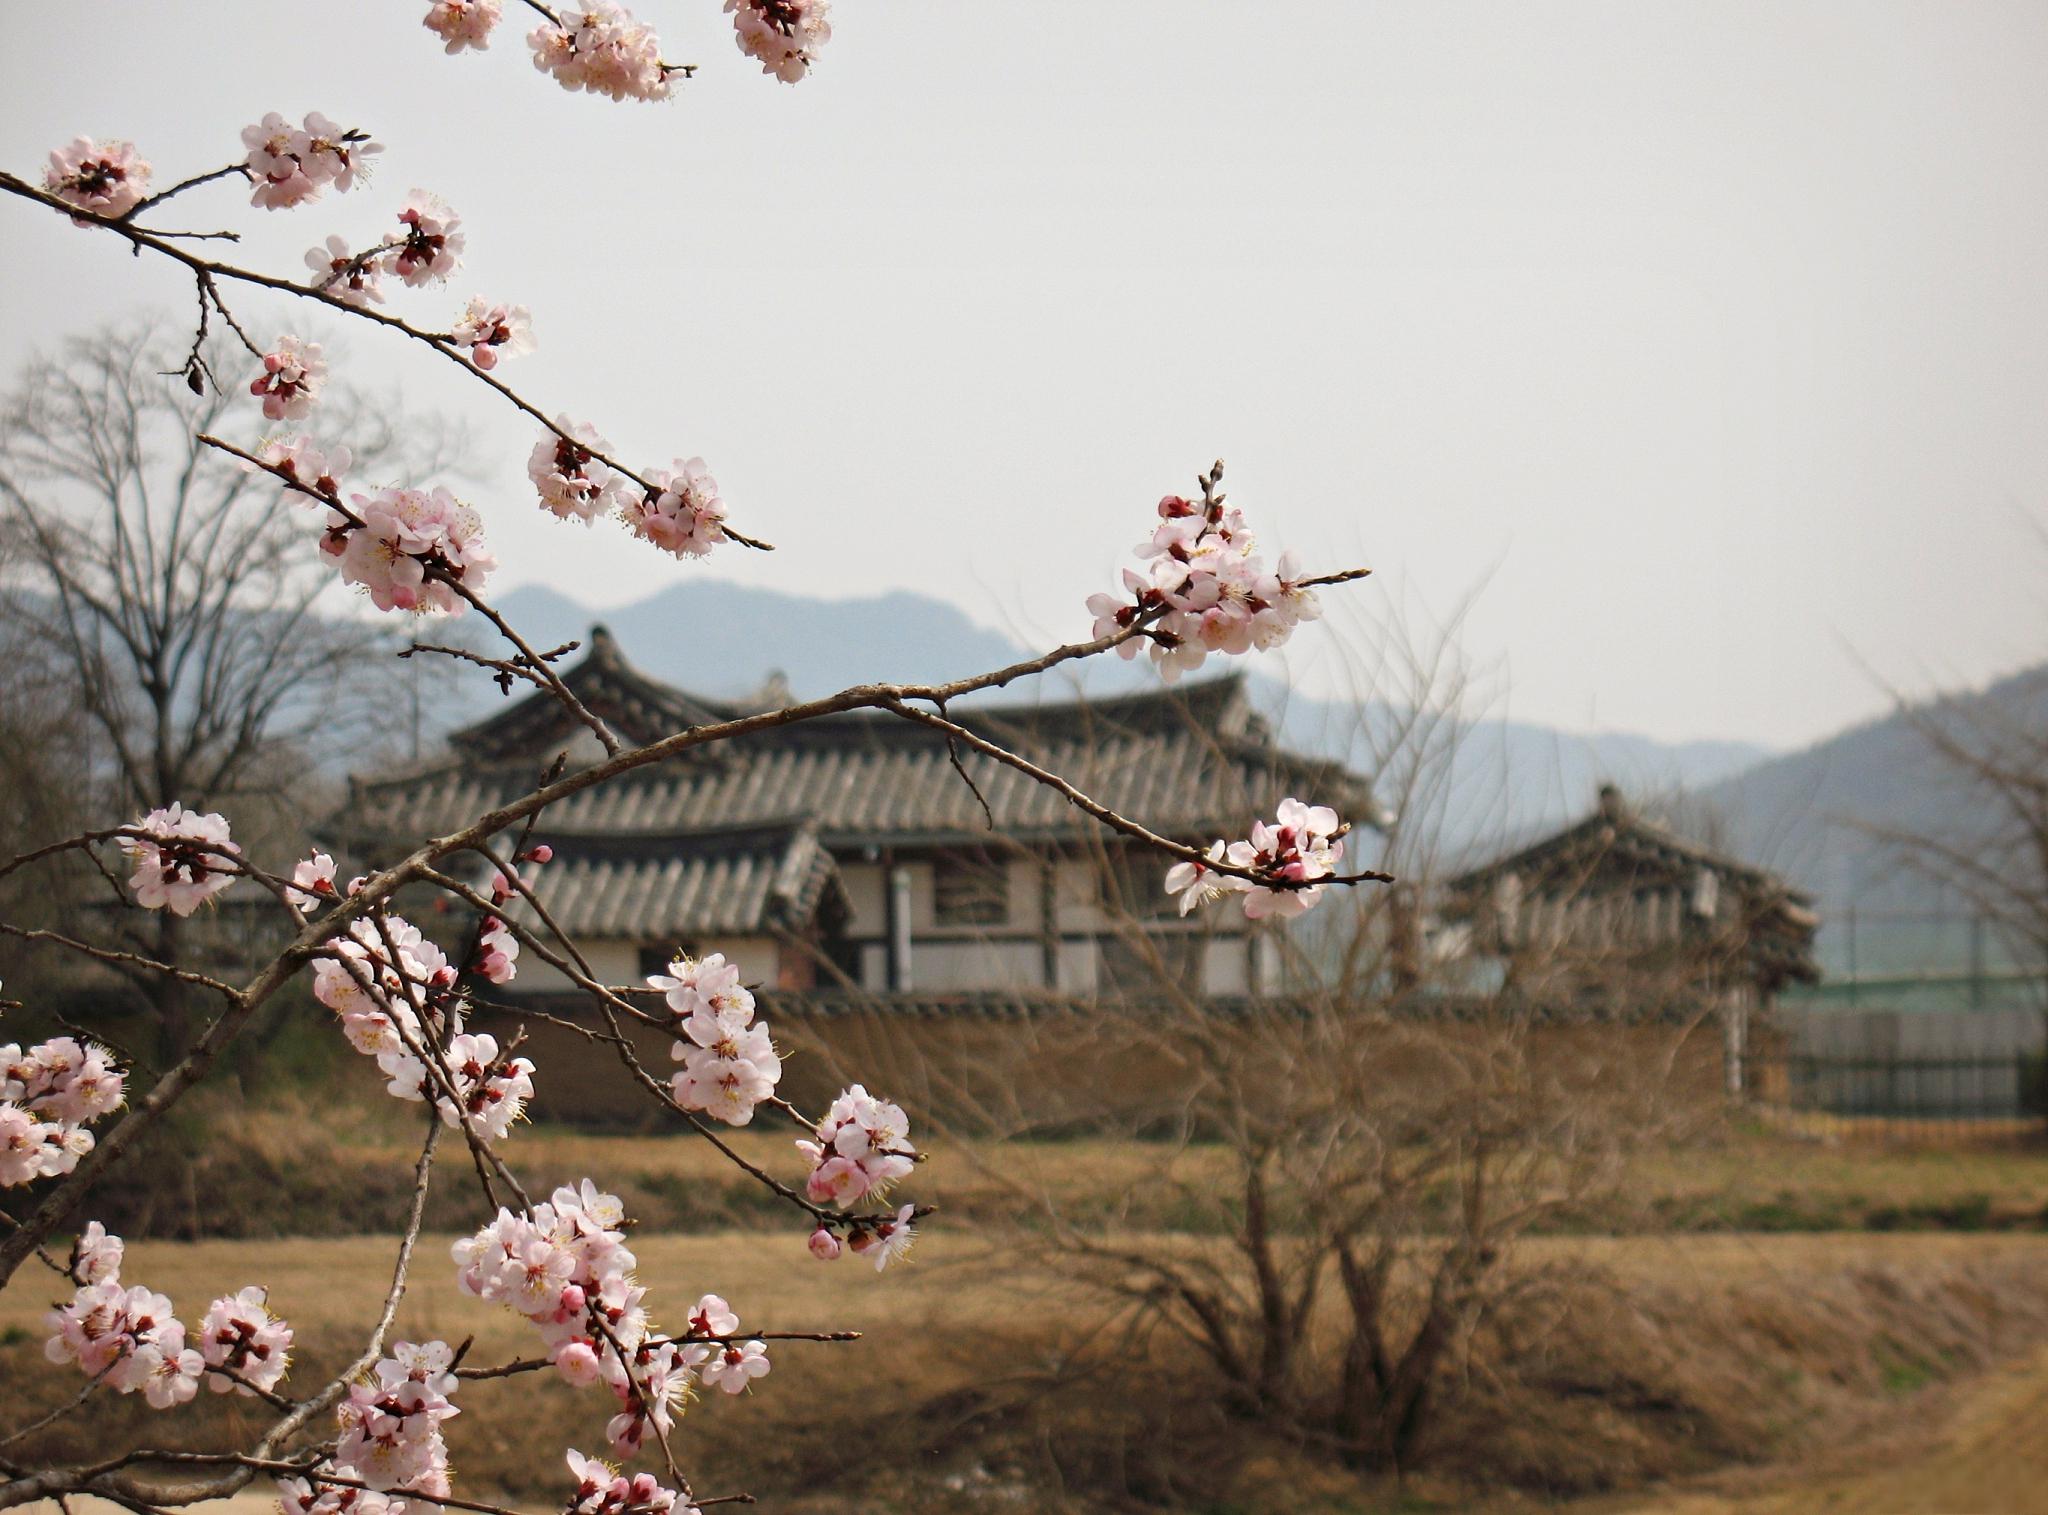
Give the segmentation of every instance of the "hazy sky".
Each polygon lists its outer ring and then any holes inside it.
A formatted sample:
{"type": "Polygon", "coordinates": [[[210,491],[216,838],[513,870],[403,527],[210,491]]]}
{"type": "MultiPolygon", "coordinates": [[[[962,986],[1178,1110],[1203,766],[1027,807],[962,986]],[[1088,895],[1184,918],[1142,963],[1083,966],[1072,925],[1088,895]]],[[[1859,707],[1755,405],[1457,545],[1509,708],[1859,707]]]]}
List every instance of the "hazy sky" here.
{"type": "MultiPolygon", "coordinates": [[[[232,184],[186,198],[176,225],[253,228],[245,254],[283,272],[330,231],[366,241],[413,184],[440,191],[465,218],[469,256],[452,289],[397,300],[421,324],[444,324],[470,292],[532,305],[540,350],[503,371],[538,402],[595,421],[628,459],[708,458],[738,523],[781,547],[684,566],[603,528],[585,534],[533,510],[522,472],[531,425],[381,332],[356,332],[336,368],[471,415],[495,465],[483,504],[508,585],[540,579],[591,603],[619,602],[704,573],[830,596],[906,587],[951,599],[985,622],[1056,638],[1086,629],[1081,600],[1111,582],[1159,496],[1219,454],[1263,538],[1325,566],[1370,562],[1385,578],[1357,591],[1448,609],[1483,582],[1467,642],[1512,679],[1512,714],[1569,726],[1797,744],[1882,707],[1879,683],[1977,678],[2042,656],[2042,545],[2031,522],[2048,517],[2048,4],[2018,3],[1317,5],[1073,0],[840,0],[821,68],[795,88],[765,78],[737,52],[717,0],[641,0],[672,56],[704,65],[669,105],[621,105],[564,93],[529,67],[516,2],[491,52],[448,59],[418,24],[424,0],[337,5],[74,3],[61,27],[97,37],[88,69],[47,48],[41,7],[9,12],[0,60],[0,159],[22,173],[75,133],[135,139],[166,181],[239,156],[238,129],[267,110],[320,110],[388,144],[372,186],[289,213],[252,212],[232,184]]],[[[114,309],[190,308],[190,285],[29,207],[0,205],[0,325],[7,364],[114,309]]],[[[262,333],[296,322],[284,300],[240,298],[262,333]]],[[[1334,676],[1306,632],[1290,662],[1311,687],[1334,676]]]]}

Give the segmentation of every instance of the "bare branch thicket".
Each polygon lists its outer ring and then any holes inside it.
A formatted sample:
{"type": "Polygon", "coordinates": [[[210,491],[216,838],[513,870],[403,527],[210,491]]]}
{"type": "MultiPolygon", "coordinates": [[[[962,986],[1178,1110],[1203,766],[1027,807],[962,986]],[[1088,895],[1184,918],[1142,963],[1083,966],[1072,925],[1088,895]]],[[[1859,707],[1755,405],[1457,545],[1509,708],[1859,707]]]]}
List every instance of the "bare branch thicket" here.
{"type": "Polygon", "coordinates": [[[997,1067],[924,1061],[923,1076],[961,1119],[949,1138],[976,1154],[978,1174],[1028,1205],[1031,1218],[1009,1243],[1058,1276],[1123,1306],[1132,1335],[1118,1340],[1119,1373],[1182,1373],[1180,1351],[1206,1366],[1216,1403],[1368,1469],[1410,1468],[1442,1426],[1443,1400],[1474,1378],[1509,1376],[1520,1349],[1509,1321],[1527,1323],[1585,1281],[1568,1266],[1534,1266],[1514,1251],[1527,1232],[1615,1201],[1632,1151],[1692,1123],[1699,1113],[1670,1098],[1678,1055],[1695,1025],[1696,964],[1646,966],[1623,945],[1562,944],[1492,961],[1434,923],[1434,887],[1445,878],[1452,761],[1476,718],[1481,684],[1456,650],[1456,618],[1424,626],[1398,616],[1372,625],[1352,696],[1362,722],[1351,748],[1377,780],[1379,867],[1400,879],[1389,888],[1351,894],[1268,943],[1285,957],[1284,988],[1219,1004],[1198,987],[1200,951],[1172,953],[1153,897],[1103,847],[1096,865],[1128,953],[1148,970],[1093,1012],[1024,1028],[997,1067]],[[1121,1133],[1135,1168],[1127,1196],[1079,1214],[1034,1173],[1044,1150],[1017,1141],[1051,1127],[1121,1133]],[[1544,983],[1566,969],[1634,1007],[1626,1025],[1557,1023],[1544,983]],[[1063,1101],[1006,1099],[1029,1069],[1072,1069],[1063,1101]]]}
{"type": "MultiPolygon", "coordinates": [[[[308,521],[302,511],[281,507],[275,485],[198,442],[210,426],[255,430],[232,396],[170,381],[179,343],[158,321],[132,321],[84,335],[29,363],[0,407],[0,634],[34,674],[8,706],[25,714],[55,704],[69,723],[62,740],[22,758],[25,778],[53,755],[64,759],[60,786],[10,785],[25,846],[76,830],[79,807],[129,816],[177,801],[203,809],[237,802],[253,833],[252,801],[280,817],[318,802],[339,758],[393,750],[404,734],[390,711],[418,705],[420,674],[393,663],[397,632],[360,616],[307,546],[308,521]]],[[[357,443],[362,467],[410,474],[460,465],[462,437],[432,413],[409,412],[401,426],[394,402],[347,393],[336,396],[336,424],[357,443]]],[[[145,973],[133,985],[159,1025],[158,1059],[171,1061],[189,1043],[191,1004],[173,985],[145,973]]],[[[165,961],[178,956],[183,923],[165,912],[123,932],[125,944],[165,961]]],[[[70,875],[71,902],[103,897],[96,879],[70,875]]],[[[209,372],[227,362],[219,338],[195,344],[209,372]]]]}

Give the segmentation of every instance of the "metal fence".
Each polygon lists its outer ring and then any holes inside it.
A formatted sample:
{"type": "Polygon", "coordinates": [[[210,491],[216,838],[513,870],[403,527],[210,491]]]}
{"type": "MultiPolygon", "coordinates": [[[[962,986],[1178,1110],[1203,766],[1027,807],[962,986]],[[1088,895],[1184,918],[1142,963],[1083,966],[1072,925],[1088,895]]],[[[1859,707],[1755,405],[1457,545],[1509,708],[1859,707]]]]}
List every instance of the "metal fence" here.
{"type": "Polygon", "coordinates": [[[2048,1131],[2048,1024],[2038,1012],[2011,1009],[1937,1012],[1812,1006],[1778,1011],[1770,1032],[1753,1051],[1748,1083],[1758,1108],[1801,1124],[1839,1131],[1869,1130],[1884,1135],[2018,1135],[2048,1131]]]}

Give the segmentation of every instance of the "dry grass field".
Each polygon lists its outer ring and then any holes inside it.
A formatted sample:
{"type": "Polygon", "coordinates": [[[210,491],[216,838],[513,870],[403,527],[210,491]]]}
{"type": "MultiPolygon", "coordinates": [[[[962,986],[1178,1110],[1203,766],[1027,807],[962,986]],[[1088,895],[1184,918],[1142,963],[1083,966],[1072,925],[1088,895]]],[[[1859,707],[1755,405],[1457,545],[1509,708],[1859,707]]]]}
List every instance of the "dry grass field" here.
{"type": "MultiPolygon", "coordinates": [[[[857,1344],[782,1344],[774,1372],[740,1403],[717,1396],[692,1406],[679,1444],[706,1495],[748,1490],[794,1513],[1169,1510],[1215,1515],[1365,1515],[1369,1512],[1570,1510],[1573,1515],[1788,1515],[1805,1510],[2048,1515],[2048,1153],[2018,1146],[1932,1152],[1797,1140],[1757,1129],[1644,1158],[1625,1194],[1521,1243],[1508,1266],[1570,1278],[1574,1287],[1515,1384],[1453,1373],[1433,1457],[1402,1486],[1365,1480],[1225,1414],[1205,1367],[1175,1340],[1138,1333],[1037,1249],[1046,1203],[1074,1222],[1221,1253],[1186,1198],[1227,1175],[1219,1150],[1092,1139],[989,1150],[939,1136],[914,1188],[941,1208],[907,1264],[879,1277],[860,1262],[815,1263],[787,1216],[697,1140],[586,1134],[545,1127],[522,1131],[507,1150],[532,1187],[600,1175],[638,1217],[641,1276],[672,1314],[714,1289],[763,1329],[860,1329],[857,1344]]],[[[389,1223],[411,1155],[396,1123],[240,1110],[105,1198],[134,1241],[125,1273],[196,1313],[214,1294],[262,1281],[301,1334],[301,1382],[349,1358],[390,1266],[389,1223]],[[298,1195],[291,1210],[236,1210],[235,1195],[298,1195]]],[[[598,1449],[608,1398],[531,1376],[468,1385],[449,1440],[468,1487],[539,1511],[559,1505],[562,1444],[598,1449]]],[[[456,1292],[447,1241],[482,1218],[461,1164],[443,1167],[400,1332],[474,1341],[471,1362],[497,1362],[532,1350],[526,1325],[456,1292]]],[[[148,1432],[186,1446],[216,1445],[255,1421],[246,1400],[207,1396],[174,1418],[108,1395],[40,1438],[41,1450],[74,1454],[148,1432]]],[[[76,1389],[41,1361],[41,1321],[57,1280],[27,1272],[0,1296],[0,1436],[76,1389]]],[[[787,1137],[749,1129],[736,1144],[764,1166],[794,1171],[787,1137]]]]}
{"type": "MultiPolygon", "coordinates": [[[[1428,1471],[1399,1490],[1333,1473],[1287,1447],[1249,1442],[1223,1457],[1202,1443],[1213,1427],[1170,1351],[1144,1364],[1090,1349],[1101,1310],[1054,1273],[1007,1266],[979,1242],[937,1230],[899,1271],[811,1261],[796,1234],[753,1231],[639,1238],[640,1272],[661,1299],[683,1303],[714,1287],[768,1328],[859,1328],[860,1343],[782,1345],[772,1374],[743,1401],[701,1400],[686,1416],[680,1446],[706,1494],[749,1488],[779,1508],[819,1515],[856,1511],[1093,1510],[1150,1502],[1156,1452],[1190,1461],[1209,1497],[1178,1504],[1218,1515],[1564,1507],[1588,1515],[1719,1515],[1735,1511],[2047,1511],[2040,1435],[2048,1409],[2048,1356],[2025,1355],[2048,1334],[2046,1237],[1939,1234],[1546,1238],[1529,1244],[1528,1264],[1565,1259],[1608,1280],[1619,1319],[1581,1323],[1632,1356],[1654,1340],[1664,1360],[1631,1364],[1617,1383],[1650,1384],[1684,1411],[1640,1412],[1618,1393],[1577,1421],[1535,1425],[1505,1439],[1454,1415],[1448,1433],[1507,1467],[1551,1461],[1559,1488],[1509,1495],[1478,1480],[1428,1471]],[[1697,1480],[1654,1495],[1564,1499],[1571,1488],[1625,1487],[1669,1474],[1697,1480]]],[[[125,1272],[186,1304],[261,1279],[308,1345],[308,1371],[341,1359],[389,1271],[389,1241],[340,1239],[137,1244],[125,1272]]],[[[526,1507],[545,1508],[562,1497],[560,1472],[540,1447],[599,1442],[605,1396],[531,1378],[466,1385],[451,1436],[458,1468],[526,1507]]],[[[476,1337],[472,1362],[495,1362],[531,1349],[524,1324],[456,1292],[443,1236],[427,1240],[399,1324],[411,1336],[476,1337]]],[[[75,1387],[40,1363],[40,1318],[52,1289],[31,1277],[0,1294],[0,1426],[22,1422],[75,1387]]],[[[50,1443],[76,1452],[147,1423],[201,1446],[248,1420],[247,1401],[202,1399],[199,1414],[171,1421],[124,1400],[105,1403],[50,1443]]],[[[1572,1358],[1589,1383],[1618,1370],[1593,1347],[1572,1358]]]]}
{"type": "MultiPolygon", "coordinates": [[[[2014,1143],[1959,1150],[1799,1139],[1748,1128],[1685,1146],[1639,1154],[1624,1188],[1552,1221],[1552,1228],[1592,1235],[1716,1231],[2048,1230],[2048,1150],[2014,1143]]],[[[195,1109],[186,1149],[169,1153],[102,1200],[102,1213],[131,1235],[196,1237],[352,1234],[389,1228],[403,1211],[415,1133],[390,1102],[366,1095],[341,1118],[327,1099],[316,1108],[195,1109]]],[[[919,1199],[940,1204],[954,1227],[1041,1224],[1048,1205],[1072,1223],[1174,1232],[1215,1223],[1186,1198],[1226,1180],[1230,1160],[1221,1148],[1090,1138],[983,1146],[965,1134],[925,1133],[929,1157],[915,1181],[919,1199]]],[[[507,1152],[533,1188],[598,1175],[650,1229],[690,1232],[785,1226],[782,1206],[702,1142],[678,1136],[601,1135],[542,1125],[521,1130],[507,1152]]],[[[731,1133],[736,1149],[770,1170],[798,1172],[789,1136],[756,1128],[731,1133]]],[[[475,1224],[473,1197],[459,1184],[443,1184],[429,1221],[450,1230],[475,1224]]]]}

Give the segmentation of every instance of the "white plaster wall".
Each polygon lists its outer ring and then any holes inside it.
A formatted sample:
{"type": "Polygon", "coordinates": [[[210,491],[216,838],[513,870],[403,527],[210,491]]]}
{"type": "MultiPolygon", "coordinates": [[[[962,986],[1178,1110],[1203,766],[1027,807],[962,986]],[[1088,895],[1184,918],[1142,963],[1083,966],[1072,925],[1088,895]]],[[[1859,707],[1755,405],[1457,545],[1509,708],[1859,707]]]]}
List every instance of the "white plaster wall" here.
{"type": "Polygon", "coordinates": [[[1249,944],[1242,936],[1212,938],[1205,943],[1203,973],[1203,988],[1208,994],[1241,995],[1251,993],[1252,981],[1249,944]]]}

